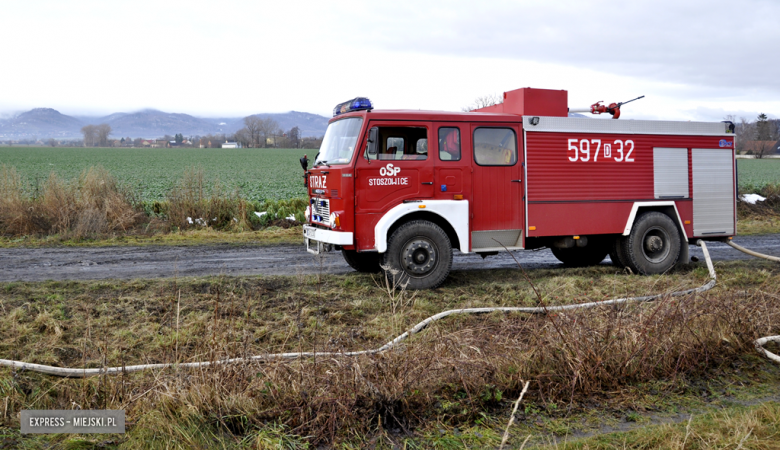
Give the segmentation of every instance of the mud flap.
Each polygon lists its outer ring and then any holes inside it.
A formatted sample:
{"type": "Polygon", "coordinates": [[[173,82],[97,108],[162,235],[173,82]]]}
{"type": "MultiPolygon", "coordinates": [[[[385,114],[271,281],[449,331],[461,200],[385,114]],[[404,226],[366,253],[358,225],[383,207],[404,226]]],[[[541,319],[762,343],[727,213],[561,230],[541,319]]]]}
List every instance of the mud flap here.
{"type": "Polygon", "coordinates": [[[687,241],[682,237],[681,244],[680,253],[677,264],[678,265],[688,264],[690,262],[689,245],[687,241]]]}

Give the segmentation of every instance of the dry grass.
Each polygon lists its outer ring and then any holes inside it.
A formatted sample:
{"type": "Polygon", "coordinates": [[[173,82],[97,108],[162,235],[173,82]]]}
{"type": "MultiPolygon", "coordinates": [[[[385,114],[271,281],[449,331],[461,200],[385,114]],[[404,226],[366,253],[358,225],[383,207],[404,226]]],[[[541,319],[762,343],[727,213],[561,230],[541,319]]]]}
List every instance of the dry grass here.
{"type": "MultiPolygon", "coordinates": [[[[780,185],[766,185],[756,192],[766,198],[766,200],[755,204],[751,204],[738,200],[737,207],[738,222],[737,226],[739,234],[759,234],[780,233],[780,185]]],[[[739,190],[740,196],[748,191],[739,190]]],[[[750,192],[756,191],[756,189],[751,189],[750,192]]]]}
{"type": "Polygon", "coordinates": [[[252,202],[233,194],[224,193],[218,186],[206,190],[202,169],[187,169],[165,201],[148,204],[136,201],[131,193],[119,187],[116,180],[102,167],[93,167],[84,171],[77,180],[64,181],[52,173],[40,188],[31,189],[12,167],[2,166],[0,170],[0,234],[13,243],[20,243],[20,237],[30,240],[32,244],[79,243],[87,239],[104,241],[121,237],[151,237],[194,230],[223,231],[240,234],[270,227],[289,228],[300,224],[307,202],[302,199],[262,202],[252,202]],[[260,218],[255,212],[266,212],[260,218]],[[56,242],[40,237],[53,237],[56,242]],[[296,220],[286,220],[293,215],[296,220]]]}
{"type": "Polygon", "coordinates": [[[780,433],[780,402],[767,402],[748,407],[739,406],[726,408],[725,410],[701,415],[691,416],[690,420],[682,423],[653,426],[625,433],[618,433],[586,439],[579,441],[562,443],[539,448],[562,450],[616,450],[628,448],[650,449],[746,449],[767,450],[780,448],[778,437],[780,433]]]}
{"type": "Polygon", "coordinates": [[[69,183],[60,180],[53,172],[44,184],[39,197],[25,196],[21,179],[13,168],[3,166],[0,172],[0,233],[13,236],[26,235],[59,234],[66,237],[79,239],[90,236],[99,236],[117,232],[126,233],[140,223],[145,215],[132,206],[129,194],[118,188],[116,181],[105,169],[94,167],[84,171],[78,179],[69,183]]]}
{"type": "Polygon", "coordinates": [[[209,192],[206,192],[206,185],[202,169],[187,169],[175,188],[169,194],[163,213],[167,217],[168,225],[180,229],[211,227],[215,229],[230,229],[238,231],[244,231],[252,229],[247,212],[247,203],[236,195],[227,195],[222,192],[218,184],[209,192]]]}
{"type": "Polygon", "coordinates": [[[303,211],[306,206],[306,200],[298,199],[264,202],[251,202],[239,196],[237,192],[229,194],[222,191],[218,183],[207,191],[202,168],[192,168],[186,170],[176,186],[169,194],[166,201],[157,205],[158,212],[164,216],[170,228],[180,230],[209,228],[214,230],[238,232],[242,232],[268,226],[276,226],[286,228],[297,225],[303,220],[303,211]],[[254,212],[266,212],[262,217],[258,217],[254,212]],[[295,216],[295,220],[286,220],[286,218],[295,216]]]}
{"type": "MultiPolygon", "coordinates": [[[[17,426],[16,415],[21,408],[71,408],[73,402],[84,408],[124,408],[132,425],[123,445],[129,447],[210,448],[216,439],[227,446],[261,446],[286,439],[288,444],[336,445],[380,437],[390,443],[433,421],[450,426],[469,426],[487,415],[505,415],[522,388],[521,380],[533,380],[526,399],[533,405],[557,405],[561,411],[587,410],[592,401],[633,402],[620,393],[640,384],[662,379],[671,390],[753,352],[751,341],[759,336],[778,333],[780,276],[775,265],[730,263],[719,266],[720,286],[706,294],[618,308],[606,308],[544,316],[494,314],[455,318],[436,324],[396,350],[381,355],[352,358],[319,358],[288,362],[275,361],[196,370],[171,370],[83,380],[63,380],[5,369],[0,372],[0,399],[9,398],[6,426],[17,426]]],[[[363,275],[277,278],[222,278],[124,282],[6,283],[0,294],[0,356],[65,366],[92,366],[205,360],[282,351],[346,351],[377,347],[393,337],[395,333],[440,310],[458,307],[537,304],[538,300],[517,270],[456,274],[465,279],[433,292],[421,292],[401,308],[369,277],[363,275]]],[[[680,271],[665,277],[638,277],[616,274],[607,266],[590,269],[535,271],[530,274],[546,303],[579,302],[627,293],[640,294],[701,284],[706,278],[706,270],[680,271]]]]}

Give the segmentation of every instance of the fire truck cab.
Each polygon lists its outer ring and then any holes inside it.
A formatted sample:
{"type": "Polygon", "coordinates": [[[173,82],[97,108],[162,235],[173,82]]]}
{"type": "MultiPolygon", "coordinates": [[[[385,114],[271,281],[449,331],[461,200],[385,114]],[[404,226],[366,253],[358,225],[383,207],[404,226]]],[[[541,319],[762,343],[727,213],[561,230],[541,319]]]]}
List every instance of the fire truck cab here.
{"type": "Polygon", "coordinates": [[[378,272],[382,266],[412,289],[436,288],[445,280],[451,270],[453,250],[485,256],[501,251],[549,247],[558,259],[570,267],[598,264],[609,255],[614,264],[642,274],[660,274],[688,260],[688,244],[698,239],[719,240],[733,236],[737,229],[733,124],[717,123],[632,120],[600,120],[584,117],[568,117],[567,91],[524,88],[504,93],[504,103],[470,112],[375,110],[368,99],[358,98],[337,106],[312,168],[306,171],[310,202],[306,210],[305,241],[310,253],[339,249],[350,266],[361,272],[378,272]]]}

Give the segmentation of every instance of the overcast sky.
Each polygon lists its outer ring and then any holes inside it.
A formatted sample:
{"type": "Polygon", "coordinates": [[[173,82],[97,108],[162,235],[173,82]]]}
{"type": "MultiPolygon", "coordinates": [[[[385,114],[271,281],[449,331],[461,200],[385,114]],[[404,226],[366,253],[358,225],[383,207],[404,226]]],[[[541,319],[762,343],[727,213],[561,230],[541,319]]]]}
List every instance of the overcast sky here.
{"type": "Polygon", "coordinates": [[[699,1],[457,1],[227,1],[80,1],[3,0],[0,6],[0,81],[0,113],[20,112],[36,107],[52,107],[68,115],[129,112],[145,108],[203,116],[242,116],[262,112],[304,111],[330,116],[334,104],[358,96],[368,96],[378,109],[426,109],[458,111],[479,96],[525,87],[568,90],[570,107],[588,106],[598,100],[624,101],[644,94],[647,98],[623,107],[623,118],[719,121],[728,114],[754,119],[759,112],[780,117],[780,0],[699,1]]]}

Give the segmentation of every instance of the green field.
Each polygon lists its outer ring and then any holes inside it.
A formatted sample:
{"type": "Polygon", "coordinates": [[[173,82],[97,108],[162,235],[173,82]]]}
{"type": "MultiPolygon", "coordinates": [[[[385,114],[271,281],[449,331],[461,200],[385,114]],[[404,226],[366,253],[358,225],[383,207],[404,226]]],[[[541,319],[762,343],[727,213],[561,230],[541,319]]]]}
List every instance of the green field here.
{"type": "Polygon", "coordinates": [[[64,179],[74,179],[85,169],[91,166],[101,165],[114,175],[121,185],[129,188],[143,201],[161,200],[182,176],[186,168],[203,168],[204,177],[211,184],[217,181],[222,189],[231,192],[237,189],[241,196],[250,200],[285,199],[296,197],[305,197],[306,191],[303,185],[302,171],[298,159],[306,153],[312,160],[317,150],[274,149],[152,149],[76,148],[3,147],[0,150],[0,163],[15,167],[22,177],[27,180],[32,191],[42,184],[52,171],[64,179]]]}
{"type": "Polygon", "coordinates": [[[760,188],[766,185],[780,183],[780,159],[737,159],[738,175],[738,180],[740,188],[760,188]]]}
{"type": "MultiPolygon", "coordinates": [[[[73,179],[90,166],[101,165],[116,177],[122,185],[131,189],[143,201],[162,200],[187,168],[198,167],[203,169],[205,179],[212,183],[218,182],[224,190],[231,192],[237,189],[241,196],[250,200],[283,199],[306,196],[298,159],[306,153],[312,160],[317,150],[269,149],[144,149],[0,147],[0,164],[12,165],[28,181],[30,190],[34,191],[54,171],[62,178],[73,179]]],[[[738,170],[740,187],[760,188],[765,185],[780,183],[780,159],[739,159],[738,170]]]]}

